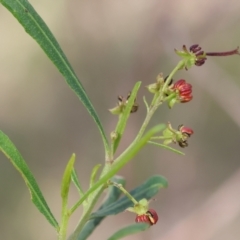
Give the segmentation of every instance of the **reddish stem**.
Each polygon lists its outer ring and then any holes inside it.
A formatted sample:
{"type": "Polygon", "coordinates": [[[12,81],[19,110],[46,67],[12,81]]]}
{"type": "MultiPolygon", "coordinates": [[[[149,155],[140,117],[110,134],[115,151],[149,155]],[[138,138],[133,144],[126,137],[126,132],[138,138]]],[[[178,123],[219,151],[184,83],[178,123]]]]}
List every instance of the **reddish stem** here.
{"type": "Polygon", "coordinates": [[[221,52],[208,52],[207,51],[206,56],[228,56],[237,54],[240,55],[239,51],[239,47],[237,47],[237,48],[231,51],[221,52]]]}

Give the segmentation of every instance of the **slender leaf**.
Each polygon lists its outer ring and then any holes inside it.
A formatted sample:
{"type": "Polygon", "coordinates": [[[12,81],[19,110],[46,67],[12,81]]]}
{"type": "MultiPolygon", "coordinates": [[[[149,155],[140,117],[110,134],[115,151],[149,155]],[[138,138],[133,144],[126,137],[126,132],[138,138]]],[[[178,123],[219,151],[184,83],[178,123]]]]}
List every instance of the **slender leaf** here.
{"type": "Polygon", "coordinates": [[[96,178],[96,175],[98,171],[101,166],[101,164],[97,164],[93,169],[91,174],[90,181],[90,186],[91,188],[94,183],[96,178]]]}
{"type": "MultiPolygon", "coordinates": [[[[99,224],[104,220],[105,216],[101,217],[97,217],[88,221],[79,235],[77,239],[78,240],[83,240],[87,239],[99,224]]],[[[108,194],[106,199],[103,203],[98,210],[104,209],[114,202],[117,201],[120,196],[122,192],[117,188],[113,186],[110,186],[109,189],[108,194]]],[[[119,184],[125,185],[125,179],[121,177],[117,176],[114,176],[112,180],[113,181],[119,184]]]]}
{"type": "Polygon", "coordinates": [[[107,138],[104,131],[99,118],[92,104],[83,87],[81,83],[78,79],[75,73],[66,57],[57,41],[46,24],[27,0],[0,0],[0,3],[6,7],[14,16],[20,23],[24,28],[27,33],[36,41],[65,78],[66,82],[79,98],[90,114],[93,118],[97,125],[100,131],[102,137],[106,152],[109,153],[109,148],[107,138]]]}
{"type": "Polygon", "coordinates": [[[72,154],[72,155],[68,163],[64,172],[63,179],[62,179],[61,196],[63,199],[67,199],[68,197],[69,190],[71,181],[71,174],[73,170],[75,161],[75,154],[72,154]]]}
{"type": "Polygon", "coordinates": [[[147,142],[150,144],[155,145],[166,149],[181,155],[185,155],[186,154],[174,148],[167,146],[169,145],[161,144],[156,142],[150,141],[147,142]]]}
{"type": "Polygon", "coordinates": [[[30,192],[32,202],[33,202],[38,209],[46,218],[50,223],[50,224],[58,230],[59,230],[59,226],[58,223],[51,212],[35,179],[25,161],[17,149],[8,137],[1,131],[0,132],[0,149],[3,153],[10,161],[23,178],[30,192]]]}
{"type": "Polygon", "coordinates": [[[72,181],[76,187],[81,197],[84,193],[84,192],[79,181],[77,174],[74,168],[72,171],[71,177],[72,181]]]}
{"type": "Polygon", "coordinates": [[[113,154],[114,154],[119,144],[125,129],[127,121],[131,112],[132,108],[136,98],[137,94],[138,91],[141,85],[141,82],[137,82],[134,87],[132,91],[129,100],[128,98],[128,103],[123,113],[121,114],[115,130],[117,137],[113,143],[113,154]]]}
{"type": "Polygon", "coordinates": [[[66,239],[68,221],[69,221],[68,206],[68,198],[71,180],[71,175],[74,168],[75,158],[76,157],[75,154],[72,154],[72,155],[66,166],[63,176],[61,188],[62,206],[61,221],[59,234],[60,238],[58,239],[66,239]]]}
{"type": "Polygon", "coordinates": [[[147,101],[144,95],[143,100],[144,101],[147,111],[148,113],[149,111],[149,106],[147,101]]]}
{"type": "Polygon", "coordinates": [[[135,223],[137,224],[133,224],[129,226],[125,227],[121,229],[115,233],[109,238],[107,239],[110,240],[117,240],[122,239],[127,236],[130,235],[138,233],[145,230],[149,228],[149,224],[143,223],[135,223]]]}
{"type": "MultiPolygon", "coordinates": [[[[158,193],[161,188],[165,188],[169,185],[167,181],[164,177],[157,175],[158,176],[153,176],[151,177],[141,185],[134,189],[134,190],[130,191],[130,194],[138,201],[144,198],[148,200],[150,199],[158,193]]],[[[101,216],[114,215],[124,211],[125,210],[129,207],[132,207],[133,205],[132,201],[127,197],[125,196],[107,207],[98,211],[94,213],[91,217],[97,217],[101,216]]]]}

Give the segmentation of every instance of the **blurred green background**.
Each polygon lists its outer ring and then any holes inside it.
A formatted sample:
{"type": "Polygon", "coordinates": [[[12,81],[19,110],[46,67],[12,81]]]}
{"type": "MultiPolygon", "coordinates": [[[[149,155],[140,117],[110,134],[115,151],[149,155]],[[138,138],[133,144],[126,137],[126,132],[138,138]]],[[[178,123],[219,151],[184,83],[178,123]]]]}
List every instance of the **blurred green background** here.
{"type": "MultiPolygon", "coordinates": [[[[224,51],[236,48],[240,42],[240,1],[236,0],[191,1],[157,0],[122,0],[54,1],[44,0],[40,1],[32,0],[31,2],[55,35],[83,84],[99,115],[107,134],[113,131],[117,118],[109,113],[108,109],[115,106],[118,95],[126,96],[136,81],[142,81],[144,86],[154,82],[158,73],[163,72],[166,76],[177,63],[180,58],[174,54],[174,48],[180,49],[184,43],[188,46],[197,43],[206,51],[224,51]]],[[[189,141],[189,147],[184,149],[185,157],[151,146],[144,148],[137,157],[119,173],[127,179],[127,189],[134,188],[151,175],[160,174],[169,179],[169,188],[161,191],[150,205],[159,212],[159,223],[146,232],[125,238],[127,240],[235,240],[240,238],[240,69],[240,56],[234,56],[227,58],[208,58],[204,66],[178,72],[175,79],[183,78],[192,83],[194,99],[189,103],[176,105],[171,111],[165,106],[161,107],[152,121],[152,125],[169,121],[176,127],[181,123],[194,129],[194,134],[189,141]]],[[[0,129],[6,133],[19,149],[33,172],[55,216],[59,219],[61,206],[60,191],[60,183],[66,163],[73,151],[77,156],[76,169],[86,190],[91,169],[98,163],[103,163],[104,159],[103,145],[96,126],[91,118],[78,99],[69,88],[60,74],[35,42],[26,34],[21,26],[4,7],[0,5],[0,129]]],[[[56,233],[30,201],[29,193],[24,182],[5,156],[0,154],[0,239],[36,240],[56,239],[56,233]]],[[[151,99],[150,95],[143,86],[138,94],[139,111],[130,118],[124,138],[119,149],[118,153],[127,147],[137,133],[146,113],[142,98],[151,99]]],[[[135,215],[126,212],[106,219],[89,240],[105,239],[118,229],[134,221],[135,215]]],[[[81,213],[81,208],[73,217],[70,223],[69,232],[73,230],[81,213]]],[[[77,200],[78,195],[73,187],[71,194],[71,204],[77,200]]]]}

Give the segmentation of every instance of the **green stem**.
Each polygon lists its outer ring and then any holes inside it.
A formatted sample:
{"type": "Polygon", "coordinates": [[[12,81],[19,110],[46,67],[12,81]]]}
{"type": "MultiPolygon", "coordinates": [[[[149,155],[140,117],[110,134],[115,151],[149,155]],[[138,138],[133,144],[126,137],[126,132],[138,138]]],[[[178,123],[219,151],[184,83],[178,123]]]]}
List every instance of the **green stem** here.
{"type": "MultiPolygon", "coordinates": [[[[150,137],[146,136],[145,139],[141,139],[153,115],[159,106],[163,102],[162,100],[164,97],[164,92],[174,74],[183,66],[184,62],[180,61],[174,69],[169,75],[161,91],[155,95],[151,104],[149,110],[137,136],[128,148],[115,160],[113,165],[107,163],[104,168],[100,177],[99,181],[94,184],[85,194],[69,211],[69,215],[71,215],[83,201],[87,199],[87,205],[84,206],[84,212],[74,232],[70,237],[69,240],[77,240],[78,236],[88,219],[95,204],[99,198],[101,194],[105,188],[105,185],[99,188],[101,182],[105,181],[105,183],[119,170],[127,163],[130,159],[125,156],[132,151],[134,152],[132,158],[136,154],[134,151],[135,147],[139,146],[138,149],[140,150],[141,147],[146,144],[147,140],[152,136],[151,132],[148,133],[150,137]]],[[[112,158],[112,154],[108,154],[108,159],[112,158]]],[[[154,132],[154,128],[152,131],[154,132]]]]}
{"type": "Polygon", "coordinates": [[[84,211],[80,220],[76,228],[73,233],[69,238],[69,240],[77,240],[79,234],[86,223],[89,219],[91,213],[97,201],[104,190],[105,188],[105,186],[101,186],[103,187],[99,188],[93,193],[89,197],[86,205],[84,205],[84,211]]]}
{"type": "Polygon", "coordinates": [[[153,136],[161,131],[165,128],[165,125],[161,124],[156,126],[148,131],[140,140],[136,142],[136,139],[132,142],[126,150],[119,156],[116,159],[112,165],[108,164],[106,164],[101,174],[100,178],[84,195],[69,211],[69,215],[71,215],[86,199],[88,203],[92,201],[92,199],[91,195],[93,195],[101,186],[106,184],[109,179],[114,176],[117,172],[127,164],[150,139],[153,136]]]}
{"type": "Polygon", "coordinates": [[[184,66],[184,61],[182,60],[180,61],[179,61],[177,65],[169,75],[163,86],[163,87],[160,92],[160,97],[163,97],[164,95],[164,93],[171,80],[178,70],[182,69],[184,66]]]}
{"type": "Polygon", "coordinates": [[[172,136],[168,137],[162,136],[155,136],[150,138],[152,139],[150,140],[159,140],[172,139],[172,136]]]}
{"type": "Polygon", "coordinates": [[[64,240],[66,239],[67,229],[69,219],[70,215],[68,214],[67,203],[67,198],[63,198],[62,207],[62,214],[61,214],[62,216],[60,228],[58,238],[58,240],[64,240]]]}
{"type": "Polygon", "coordinates": [[[126,195],[134,204],[135,205],[139,204],[138,203],[138,201],[130,194],[129,193],[122,185],[111,181],[109,181],[109,185],[110,184],[116,187],[122,191],[124,195],[126,195]]]}
{"type": "Polygon", "coordinates": [[[181,60],[169,75],[160,92],[155,94],[149,110],[145,119],[140,129],[138,134],[135,139],[134,142],[136,142],[141,138],[145,131],[151,119],[158,107],[162,104],[164,97],[164,93],[169,83],[176,72],[184,66],[184,62],[185,61],[181,60]]]}
{"type": "Polygon", "coordinates": [[[150,107],[151,108],[155,105],[158,98],[159,98],[159,94],[161,93],[158,92],[156,93],[155,93],[152,101],[150,107]]]}

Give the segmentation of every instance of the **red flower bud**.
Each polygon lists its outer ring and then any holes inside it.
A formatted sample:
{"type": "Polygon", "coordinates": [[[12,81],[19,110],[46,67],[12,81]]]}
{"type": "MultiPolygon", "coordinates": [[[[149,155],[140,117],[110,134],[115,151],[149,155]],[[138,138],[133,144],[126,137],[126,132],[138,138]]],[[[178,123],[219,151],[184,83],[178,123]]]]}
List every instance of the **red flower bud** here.
{"type": "Polygon", "coordinates": [[[179,145],[179,146],[183,148],[188,146],[188,142],[187,141],[190,136],[194,133],[192,129],[184,126],[185,125],[181,125],[178,128],[178,130],[181,134],[182,135],[178,135],[177,141],[179,145]]]}
{"type": "Polygon", "coordinates": [[[180,102],[184,103],[185,102],[189,102],[192,98],[194,96],[190,95],[192,94],[192,85],[188,83],[185,83],[187,82],[183,79],[178,80],[175,84],[174,82],[174,84],[172,88],[172,89],[178,93],[179,98],[180,102]]]}
{"type": "Polygon", "coordinates": [[[189,137],[195,132],[190,128],[186,127],[182,125],[180,125],[178,129],[181,133],[188,136],[189,137]]]}
{"type": "Polygon", "coordinates": [[[140,222],[150,223],[148,224],[152,225],[156,224],[158,220],[158,216],[155,210],[151,209],[149,209],[145,214],[141,215],[137,215],[135,221],[135,222],[139,223],[140,222]]]}

